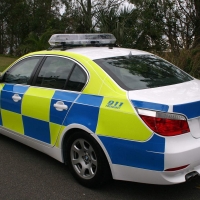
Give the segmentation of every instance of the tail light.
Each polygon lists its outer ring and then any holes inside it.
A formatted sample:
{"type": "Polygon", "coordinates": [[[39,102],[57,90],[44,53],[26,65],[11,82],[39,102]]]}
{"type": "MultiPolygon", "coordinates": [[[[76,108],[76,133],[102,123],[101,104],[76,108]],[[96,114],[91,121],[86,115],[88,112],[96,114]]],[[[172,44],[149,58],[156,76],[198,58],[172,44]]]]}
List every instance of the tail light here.
{"type": "Polygon", "coordinates": [[[145,122],[148,127],[156,133],[157,133],[163,136],[174,136],[186,133],[190,131],[187,120],[183,115],[176,114],[170,113],[159,112],[148,110],[141,109],[137,109],[139,115],[144,122],[145,122]]]}

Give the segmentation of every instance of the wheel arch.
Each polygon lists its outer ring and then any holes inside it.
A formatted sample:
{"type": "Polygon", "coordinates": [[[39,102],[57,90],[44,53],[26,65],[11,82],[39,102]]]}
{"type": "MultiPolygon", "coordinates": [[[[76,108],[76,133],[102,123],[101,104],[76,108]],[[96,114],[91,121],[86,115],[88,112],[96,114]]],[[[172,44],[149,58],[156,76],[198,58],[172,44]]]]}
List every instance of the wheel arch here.
{"type": "Polygon", "coordinates": [[[67,141],[70,137],[71,135],[77,131],[84,131],[86,133],[91,135],[97,142],[100,146],[107,160],[110,170],[112,176],[113,178],[113,169],[111,159],[105,147],[101,141],[98,136],[89,129],[86,127],[82,125],[73,124],[68,126],[64,129],[62,134],[60,138],[60,145],[63,161],[66,165],[66,152],[65,152],[67,141]]]}

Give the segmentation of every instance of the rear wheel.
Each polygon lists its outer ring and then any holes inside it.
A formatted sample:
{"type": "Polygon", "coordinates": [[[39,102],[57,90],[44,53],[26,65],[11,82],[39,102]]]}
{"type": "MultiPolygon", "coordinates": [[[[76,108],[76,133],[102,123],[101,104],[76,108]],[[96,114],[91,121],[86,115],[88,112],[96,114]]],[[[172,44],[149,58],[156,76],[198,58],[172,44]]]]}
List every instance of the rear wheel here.
{"type": "Polygon", "coordinates": [[[68,140],[67,144],[66,155],[67,162],[70,170],[78,182],[87,187],[96,187],[100,185],[110,178],[110,169],[106,158],[101,148],[95,139],[89,134],[85,132],[76,132],[72,134],[68,140]]]}

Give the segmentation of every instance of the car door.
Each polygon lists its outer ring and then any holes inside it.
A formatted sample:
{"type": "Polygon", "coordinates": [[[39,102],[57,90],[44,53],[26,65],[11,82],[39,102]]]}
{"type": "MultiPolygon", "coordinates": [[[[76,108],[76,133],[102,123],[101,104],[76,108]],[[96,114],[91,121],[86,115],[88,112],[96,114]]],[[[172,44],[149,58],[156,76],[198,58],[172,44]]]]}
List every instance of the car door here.
{"type": "Polygon", "coordinates": [[[0,123],[1,127],[14,132],[17,133],[24,135],[23,120],[22,118],[21,107],[24,95],[30,86],[31,78],[32,78],[35,71],[39,65],[41,60],[42,60],[43,56],[34,56],[32,57],[28,57],[21,60],[15,64],[4,74],[2,83],[0,84],[1,86],[1,94],[0,98],[1,106],[1,112],[0,123]]]}
{"type": "Polygon", "coordinates": [[[54,56],[47,56],[47,57],[43,64],[36,74],[33,84],[26,92],[24,96],[22,105],[23,123],[25,135],[35,139],[53,146],[55,145],[57,137],[60,131],[63,122],[69,110],[73,103],[79,95],[79,92],[82,88],[86,82],[86,77],[80,88],[79,86],[75,87],[76,83],[71,80],[76,72],[77,66],[75,62],[70,59],[64,57],[54,56]]]}

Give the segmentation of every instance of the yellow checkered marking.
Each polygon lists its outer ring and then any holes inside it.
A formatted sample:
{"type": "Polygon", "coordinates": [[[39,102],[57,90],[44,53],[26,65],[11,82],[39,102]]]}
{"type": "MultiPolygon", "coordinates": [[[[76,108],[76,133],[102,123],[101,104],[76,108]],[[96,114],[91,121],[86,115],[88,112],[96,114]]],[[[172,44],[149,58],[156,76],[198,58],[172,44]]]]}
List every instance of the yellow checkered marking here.
{"type": "Polygon", "coordinates": [[[24,130],[22,118],[22,115],[17,113],[12,112],[7,110],[1,109],[1,111],[2,123],[4,127],[21,134],[24,134],[24,130]],[[10,120],[13,119],[15,120],[10,120]]]}
{"type": "Polygon", "coordinates": [[[49,122],[51,123],[49,123],[50,133],[51,141],[51,145],[54,145],[55,144],[57,140],[57,136],[60,131],[61,127],[62,126],[54,123],[49,122]]]}
{"type": "Polygon", "coordinates": [[[58,147],[60,147],[60,142],[61,136],[63,132],[66,127],[67,126],[61,126],[61,128],[57,139],[56,142],[55,146],[58,147]]]}
{"type": "Polygon", "coordinates": [[[50,106],[51,100],[54,94],[54,90],[34,87],[30,87],[26,92],[23,98],[22,105],[22,114],[26,116],[49,122],[51,120],[49,119],[50,113],[50,106]],[[33,103],[34,101],[34,105],[33,103]]]}
{"type": "MultiPolygon", "coordinates": [[[[2,123],[4,127],[20,134],[24,135],[24,131],[22,115],[17,113],[12,112],[7,110],[1,109],[1,111],[2,123]],[[16,119],[11,121],[10,119],[16,119]]],[[[59,133],[62,126],[61,125],[49,122],[50,136],[51,141],[51,145],[55,145],[55,144],[57,140],[57,134],[59,133]]]]}
{"type": "Polygon", "coordinates": [[[100,135],[113,137],[126,139],[130,140],[141,141],[145,141],[149,139],[152,135],[152,132],[145,126],[134,112],[132,107],[128,99],[119,99],[107,97],[105,97],[100,108],[98,121],[97,125],[96,134],[100,135]],[[112,108],[107,106],[110,101],[118,102],[124,104],[119,108],[112,108]]]}
{"type": "Polygon", "coordinates": [[[5,84],[1,83],[0,86],[0,92],[2,90],[5,84]]]}
{"type": "MultiPolygon", "coordinates": [[[[121,88],[94,62],[90,59],[86,57],[79,54],[69,52],[61,51],[43,51],[29,54],[29,55],[40,54],[48,54],[61,55],[69,57],[76,60],[86,66],[89,72],[90,77],[90,81],[86,86],[83,91],[84,94],[89,94],[105,96],[103,102],[100,108],[97,126],[96,133],[100,135],[107,135],[113,137],[139,141],[146,141],[152,136],[152,132],[146,127],[136,114],[130,102],[127,97],[127,92],[121,88]],[[112,108],[106,107],[107,103],[112,100],[118,102],[122,102],[123,106],[119,109],[112,108]]],[[[34,117],[43,120],[47,120],[49,115],[49,106],[48,102],[41,102],[44,106],[43,110],[39,113],[37,105],[32,108],[28,108],[28,106],[21,112],[28,116],[29,116],[33,109],[34,111],[34,117]],[[41,113],[47,113],[47,116],[41,113]]],[[[23,103],[28,104],[29,99],[28,97],[23,103]]],[[[60,139],[60,134],[56,143],[57,147],[60,139]]],[[[61,127],[60,133],[63,131],[61,127]]],[[[51,128],[52,130],[55,128],[51,128]]]]}

